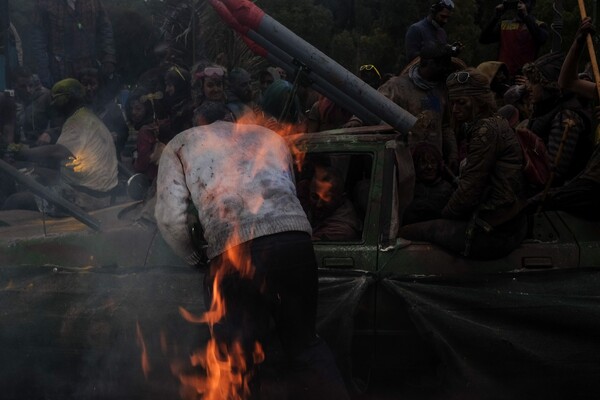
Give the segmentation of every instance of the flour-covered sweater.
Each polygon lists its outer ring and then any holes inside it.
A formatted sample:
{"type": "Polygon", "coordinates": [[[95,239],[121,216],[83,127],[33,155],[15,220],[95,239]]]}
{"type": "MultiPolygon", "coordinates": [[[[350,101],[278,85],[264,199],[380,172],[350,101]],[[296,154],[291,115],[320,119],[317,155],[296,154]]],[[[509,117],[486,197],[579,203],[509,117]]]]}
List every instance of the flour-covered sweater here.
{"type": "Polygon", "coordinates": [[[311,234],[311,227],[296,195],[290,152],[284,140],[274,132],[263,127],[218,121],[210,125],[195,127],[178,134],[165,148],[160,159],[157,181],[157,198],[155,214],[159,229],[167,242],[176,253],[190,263],[196,262],[198,258],[192,243],[186,220],[189,202],[193,202],[198,211],[199,217],[208,246],[207,255],[211,259],[230,248],[258,237],[289,231],[304,231],[311,234]]]}

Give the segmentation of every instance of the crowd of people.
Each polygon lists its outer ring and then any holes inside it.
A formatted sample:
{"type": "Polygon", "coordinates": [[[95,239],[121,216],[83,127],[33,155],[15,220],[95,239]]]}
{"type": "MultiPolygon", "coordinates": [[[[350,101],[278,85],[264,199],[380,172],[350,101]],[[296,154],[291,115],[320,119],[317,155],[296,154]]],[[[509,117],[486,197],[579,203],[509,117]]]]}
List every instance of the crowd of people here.
{"type": "MultiPolygon", "coordinates": [[[[5,159],[37,162],[36,175],[54,188],[70,186],[70,199],[88,211],[107,202],[90,202],[87,195],[113,199],[120,181],[113,176],[115,168],[143,174],[150,184],[156,181],[162,150],[176,135],[192,127],[223,121],[261,125],[283,134],[360,126],[364,123],[325,95],[295,85],[282,68],[270,67],[251,72],[238,65],[230,69],[209,59],[188,67],[178,60],[176,52],[163,51],[160,63],[149,68],[127,91],[118,80],[112,27],[100,0],[47,1],[36,4],[32,53],[36,62],[33,70],[19,66],[10,71],[15,95],[0,94],[2,132],[1,141],[5,159]],[[110,182],[97,183],[88,176],[104,169],[111,165],[110,182]],[[72,125],[79,131],[85,126],[86,132],[66,139],[72,125]],[[94,145],[98,135],[86,134],[97,129],[106,140],[94,145]]],[[[428,15],[406,29],[406,55],[413,60],[398,74],[381,73],[375,65],[363,64],[356,75],[385,96],[419,118],[407,136],[417,172],[416,195],[404,219],[404,225],[450,216],[439,211],[466,207],[468,216],[483,205],[482,197],[496,196],[484,190],[465,189],[469,169],[475,164],[474,133],[483,120],[500,114],[508,123],[509,136],[522,148],[525,159],[513,162],[526,164],[530,169],[546,163],[546,170],[524,170],[524,183],[514,192],[522,209],[539,201],[546,207],[568,207],[556,198],[566,195],[560,189],[588,170],[584,183],[595,177],[588,162],[593,159],[596,121],[591,105],[596,96],[587,89],[595,84],[588,68],[580,69],[576,60],[580,50],[571,50],[566,60],[560,51],[538,56],[539,49],[548,39],[547,25],[533,16],[535,0],[505,0],[495,8],[495,15],[481,32],[480,43],[498,43],[498,58],[470,68],[460,58],[460,42],[450,43],[444,28],[456,7],[451,0],[440,0],[431,6],[428,15]],[[464,96],[452,96],[450,76],[459,88],[471,87],[464,96]],[[534,159],[525,149],[533,139],[543,158],[534,159]],[[459,189],[475,197],[473,201],[457,195],[459,189]],[[435,163],[434,178],[426,169],[435,163]]],[[[2,177],[2,208],[40,208],[31,195],[20,194],[8,179],[2,177]]],[[[573,46],[579,46],[583,37],[594,30],[588,20],[579,30],[573,46]]],[[[576,207],[569,210],[583,215],[588,207],[576,207]]],[[[486,122],[482,130],[496,131],[486,122]]],[[[337,176],[340,172],[330,171],[329,176],[337,176]]]]}
{"type": "MultiPolygon", "coordinates": [[[[37,62],[33,70],[21,66],[12,71],[14,95],[0,93],[0,136],[4,159],[12,163],[36,162],[35,177],[86,211],[111,205],[119,188],[119,170],[143,173],[157,197],[156,220],[167,242],[189,263],[198,263],[199,255],[187,236],[185,215],[191,202],[197,207],[214,268],[225,262],[227,246],[246,246],[256,252],[256,264],[262,280],[277,274],[271,260],[297,253],[298,265],[290,271],[308,280],[305,286],[316,292],[315,263],[309,240],[351,241],[360,239],[362,222],[344,190],[344,176],[334,165],[314,165],[313,174],[300,186],[295,180],[286,147],[271,131],[280,135],[361,126],[364,122],[325,96],[294,85],[283,69],[272,67],[250,72],[241,65],[229,68],[208,59],[188,67],[168,52],[125,92],[117,77],[112,28],[100,0],[42,1],[37,2],[33,53],[37,62]],[[231,175],[228,155],[235,151],[242,176],[249,170],[258,151],[271,153],[263,181],[268,187],[253,186],[253,180],[232,176],[227,186],[213,174],[231,175]],[[250,224],[234,234],[230,221],[233,217],[250,224]],[[262,195],[261,213],[243,208],[262,195]],[[297,200],[302,188],[306,201],[297,200]],[[207,176],[209,166],[217,171],[207,176]],[[226,147],[212,146],[215,141],[226,147]]],[[[365,82],[417,117],[417,123],[406,136],[417,174],[413,201],[404,212],[399,236],[411,240],[426,240],[469,258],[503,257],[519,245],[527,233],[527,216],[533,209],[561,209],[589,218],[597,218],[600,176],[595,133],[597,116],[590,100],[598,100],[597,84],[577,62],[587,36],[595,31],[590,19],[583,20],[567,56],[559,52],[537,54],[549,36],[546,25],[533,17],[534,0],[503,1],[480,36],[481,43],[499,43],[498,58],[471,67],[460,60],[460,42],[450,43],[444,27],[455,7],[452,0],[440,0],[432,5],[428,16],[406,29],[406,54],[412,61],[398,74],[381,73],[375,65],[363,64],[356,73],[365,82]],[[526,138],[540,147],[533,155],[527,151],[526,138]],[[509,11],[514,18],[501,19],[509,11]]],[[[306,316],[304,338],[289,330],[286,305],[279,304],[279,319],[290,355],[298,356],[307,348],[320,346],[314,335],[315,305],[289,287],[290,308],[306,316]]],[[[3,209],[40,209],[34,194],[18,189],[8,178],[0,176],[0,204],[3,209]]],[[[253,280],[247,295],[256,297],[261,283],[253,280]]],[[[286,285],[290,282],[280,277],[274,282],[286,285]]]]}

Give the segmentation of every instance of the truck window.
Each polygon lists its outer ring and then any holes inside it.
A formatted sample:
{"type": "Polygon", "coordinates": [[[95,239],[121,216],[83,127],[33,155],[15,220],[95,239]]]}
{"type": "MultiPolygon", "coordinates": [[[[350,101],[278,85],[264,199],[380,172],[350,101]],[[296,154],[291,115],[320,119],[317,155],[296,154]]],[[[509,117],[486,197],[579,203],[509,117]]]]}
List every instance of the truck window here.
{"type": "Polygon", "coordinates": [[[298,196],[313,228],[313,240],[343,242],[356,242],[362,240],[364,220],[367,207],[371,178],[372,156],[367,154],[320,153],[307,155],[300,170],[296,171],[297,189],[298,196]]]}

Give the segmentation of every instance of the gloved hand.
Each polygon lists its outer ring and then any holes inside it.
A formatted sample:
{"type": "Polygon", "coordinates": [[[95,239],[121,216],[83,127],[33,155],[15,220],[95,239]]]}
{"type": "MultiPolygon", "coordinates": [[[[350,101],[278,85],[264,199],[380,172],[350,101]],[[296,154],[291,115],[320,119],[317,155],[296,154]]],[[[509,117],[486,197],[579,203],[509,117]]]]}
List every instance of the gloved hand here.
{"type": "Polygon", "coordinates": [[[589,17],[585,17],[582,21],[575,36],[576,40],[579,44],[584,44],[588,35],[594,35],[596,31],[595,27],[592,23],[592,19],[589,17]]]}

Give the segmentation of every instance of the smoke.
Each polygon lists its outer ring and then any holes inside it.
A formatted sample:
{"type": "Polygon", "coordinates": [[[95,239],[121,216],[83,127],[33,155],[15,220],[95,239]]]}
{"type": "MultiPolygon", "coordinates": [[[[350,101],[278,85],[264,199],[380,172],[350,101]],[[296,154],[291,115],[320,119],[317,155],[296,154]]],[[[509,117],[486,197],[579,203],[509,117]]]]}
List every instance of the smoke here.
{"type": "Polygon", "coordinates": [[[10,267],[0,267],[0,293],[2,308],[0,315],[0,360],[0,378],[3,399],[173,399],[179,397],[179,382],[171,375],[170,364],[175,357],[185,359],[208,335],[207,328],[187,323],[179,314],[178,307],[182,306],[198,314],[204,311],[202,288],[202,274],[187,268],[175,267],[95,267],[70,269],[52,266],[10,267]],[[140,362],[140,350],[136,340],[136,323],[143,333],[152,369],[146,381],[140,362]],[[170,344],[165,355],[165,339],[170,344]]]}

